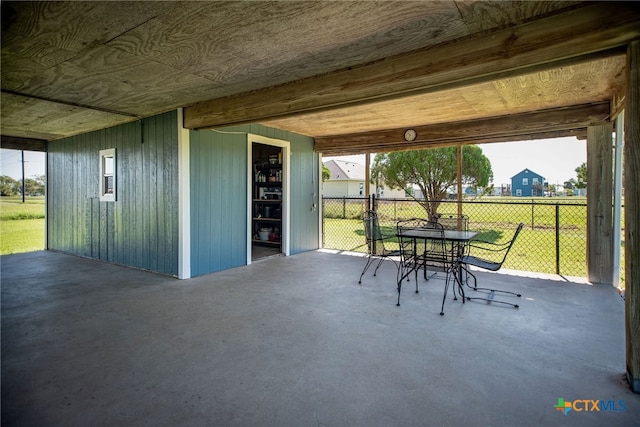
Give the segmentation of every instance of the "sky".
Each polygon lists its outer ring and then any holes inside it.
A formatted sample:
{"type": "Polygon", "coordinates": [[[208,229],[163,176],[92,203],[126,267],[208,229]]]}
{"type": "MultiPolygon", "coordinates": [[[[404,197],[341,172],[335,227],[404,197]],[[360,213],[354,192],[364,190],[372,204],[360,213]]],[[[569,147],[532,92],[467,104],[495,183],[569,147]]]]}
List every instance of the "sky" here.
{"type": "MultiPolygon", "coordinates": [[[[18,180],[22,179],[22,162],[21,151],[19,150],[0,149],[0,175],[7,175],[14,179],[18,180]]],[[[37,175],[45,175],[45,153],[41,152],[37,152],[25,151],[25,178],[31,178],[37,175]]]]}
{"type": "MultiPolygon", "coordinates": [[[[478,145],[482,150],[484,155],[490,160],[494,177],[493,183],[497,186],[511,183],[511,177],[523,170],[528,169],[544,177],[549,184],[561,184],[570,179],[576,177],[575,169],[581,164],[586,162],[586,141],[579,140],[574,137],[552,139],[499,143],[482,144],[478,145]]],[[[323,157],[323,161],[334,159],[341,159],[364,164],[365,160],[364,154],[356,156],[323,157]]]]}
{"type": "MultiPolygon", "coordinates": [[[[526,168],[544,177],[551,184],[560,184],[576,176],[575,169],[586,161],[586,142],[578,140],[574,137],[530,141],[482,144],[479,146],[490,160],[494,176],[493,184],[498,185],[510,183],[510,178],[526,168]]],[[[21,156],[19,150],[0,149],[0,175],[7,175],[15,179],[21,179],[21,156]]],[[[25,152],[25,174],[27,178],[45,174],[44,159],[44,152],[25,152]]],[[[343,159],[364,164],[364,155],[357,156],[323,157],[324,161],[336,158],[343,159]]]]}

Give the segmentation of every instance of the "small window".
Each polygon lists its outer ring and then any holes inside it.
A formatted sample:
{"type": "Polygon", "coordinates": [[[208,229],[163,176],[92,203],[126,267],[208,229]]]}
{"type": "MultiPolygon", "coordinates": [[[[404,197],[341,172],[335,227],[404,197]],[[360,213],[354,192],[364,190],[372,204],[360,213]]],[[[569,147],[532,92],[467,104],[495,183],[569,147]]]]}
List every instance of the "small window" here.
{"type": "Polygon", "coordinates": [[[522,196],[522,191],[521,189],[517,189],[516,192],[516,196],[522,196]]]}
{"type": "Polygon", "coordinates": [[[523,178],[522,180],[522,184],[523,186],[527,186],[528,184],[528,178],[523,178]]]}
{"type": "Polygon", "coordinates": [[[534,185],[539,183],[539,179],[537,177],[533,177],[535,178],[532,178],[532,184],[534,185]]]}
{"type": "Polygon", "coordinates": [[[115,148],[111,149],[103,150],[99,151],[100,157],[100,201],[116,201],[116,161],[115,148]]]}

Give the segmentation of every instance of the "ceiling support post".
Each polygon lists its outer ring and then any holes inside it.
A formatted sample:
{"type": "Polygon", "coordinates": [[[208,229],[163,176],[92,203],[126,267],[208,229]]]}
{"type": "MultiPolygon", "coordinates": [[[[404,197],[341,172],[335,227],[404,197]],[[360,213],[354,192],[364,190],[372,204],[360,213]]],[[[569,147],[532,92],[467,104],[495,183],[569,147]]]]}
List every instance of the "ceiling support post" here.
{"type": "Polygon", "coordinates": [[[622,208],[622,154],[624,138],[624,111],[622,114],[618,115],[615,120],[614,164],[613,202],[613,287],[620,288],[620,262],[621,240],[621,234],[622,222],[621,218],[622,208]]]}
{"type": "Polygon", "coordinates": [[[587,131],[587,274],[589,282],[613,285],[613,242],[612,229],[613,217],[612,206],[613,158],[612,135],[612,123],[602,125],[590,126],[587,131]]]}
{"type": "Polygon", "coordinates": [[[638,119],[640,115],[640,41],[634,41],[629,44],[627,51],[625,111],[625,132],[624,155],[625,159],[624,176],[625,199],[625,315],[626,357],[627,377],[634,393],[640,393],[640,265],[637,261],[640,257],[640,192],[636,190],[640,185],[640,123],[638,119]]]}

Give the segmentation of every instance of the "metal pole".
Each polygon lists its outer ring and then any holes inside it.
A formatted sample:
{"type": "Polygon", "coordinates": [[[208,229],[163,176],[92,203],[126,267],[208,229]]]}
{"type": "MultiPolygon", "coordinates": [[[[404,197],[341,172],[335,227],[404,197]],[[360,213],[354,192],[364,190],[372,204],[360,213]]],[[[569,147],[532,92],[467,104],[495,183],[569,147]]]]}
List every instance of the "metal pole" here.
{"type": "Polygon", "coordinates": [[[21,150],[22,164],[22,203],[25,203],[25,165],[24,154],[24,150],[21,150]]]}
{"type": "Polygon", "coordinates": [[[463,190],[462,186],[463,170],[462,166],[463,160],[463,155],[462,146],[460,143],[457,147],[456,158],[457,156],[457,209],[458,217],[462,216],[462,200],[463,190]]]}
{"type": "Polygon", "coordinates": [[[365,197],[369,197],[370,193],[370,153],[366,153],[365,156],[365,197]]]}
{"type": "Polygon", "coordinates": [[[614,188],[613,195],[614,199],[613,218],[613,286],[618,288],[620,284],[620,261],[621,239],[622,183],[622,155],[624,140],[624,111],[615,119],[614,177],[614,188]]]}
{"type": "Polygon", "coordinates": [[[320,247],[324,248],[325,246],[325,229],[324,212],[326,212],[326,203],[324,195],[321,199],[322,201],[322,210],[321,231],[321,235],[322,243],[321,241],[322,246],[320,247]]]}
{"type": "Polygon", "coordinates": [[[555,209],[555,246],[556,268],[556,274],[560,275],[560,231],[559,210],[559,206],[560,205],[556,204],[555,209]]]}

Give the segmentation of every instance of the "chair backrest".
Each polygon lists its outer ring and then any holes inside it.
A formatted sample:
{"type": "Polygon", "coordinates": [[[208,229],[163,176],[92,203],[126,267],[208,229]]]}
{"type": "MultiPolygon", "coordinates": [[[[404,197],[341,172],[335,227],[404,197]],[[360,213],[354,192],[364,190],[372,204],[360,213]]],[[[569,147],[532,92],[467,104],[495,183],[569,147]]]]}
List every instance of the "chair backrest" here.
{"type": "Polygon", "coordinates": [[[384,253],[384,240],[380,228],[378,216],[375,211],[368,210],[363,215],[363,221],[366,241],[369,253],[372,255],[379,255],[384,253]]]}
{"type": "Polygon", "coordinates": [[[445,230],[451,230],[468,231],[469,217],[464,214],[439,214],[437,217],[437,222],[441,224],[445,230]]]}
{"type": "MultiPolygon", "coordinates": [[[[509,243],[509,246],[507,251],[507,255],[508,253],[515,242],[518,236],[522,230],[524,226],[524,223],[520,223],[517,227],[512,238],[509,243]]],[[[505,257],[506,259],[506,254],[505,257]]]]}
{"type": "Polygon", "coordinates": [[[505,261],[509,253],[519,234],[523,228],[524,227],[524,223],[520,223],[517,227],[511,240],[502,244],[503,248],[504,254],[499,262],[499,267],[497,268],[501,268],[502,265],[505,261]]]}

